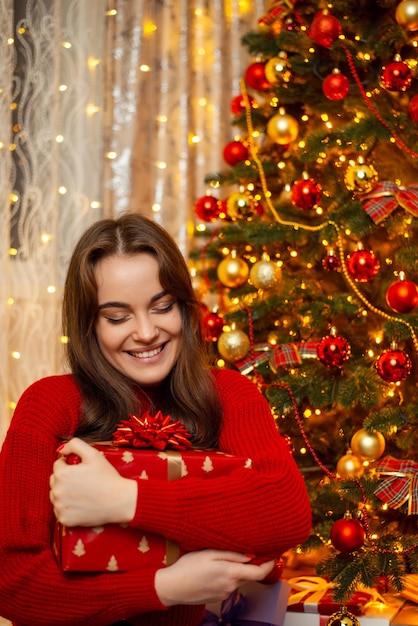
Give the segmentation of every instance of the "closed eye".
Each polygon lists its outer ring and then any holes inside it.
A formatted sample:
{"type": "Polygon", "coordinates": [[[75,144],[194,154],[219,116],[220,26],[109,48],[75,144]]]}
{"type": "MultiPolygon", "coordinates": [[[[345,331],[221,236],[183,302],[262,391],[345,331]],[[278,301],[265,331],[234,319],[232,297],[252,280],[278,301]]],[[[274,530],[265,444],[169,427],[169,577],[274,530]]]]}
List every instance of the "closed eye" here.
{"type": "Polygon", "coordinates": [[[127,315],[122,317],[116,318],[111,317],[107,315],[103,316],[105,317],[106,321],[110,323],[111,324],[118,324],[123,322],[127,320],[129,316],[127,315]]]}
{"type": "Polygon", "coordinates": [[[170,312],[174,307],[177,301],[173,300],[169,302],[169,303],[161,305],[153,309],[152,308],[152,312],[159,314],[162,314],[170,312]]]}

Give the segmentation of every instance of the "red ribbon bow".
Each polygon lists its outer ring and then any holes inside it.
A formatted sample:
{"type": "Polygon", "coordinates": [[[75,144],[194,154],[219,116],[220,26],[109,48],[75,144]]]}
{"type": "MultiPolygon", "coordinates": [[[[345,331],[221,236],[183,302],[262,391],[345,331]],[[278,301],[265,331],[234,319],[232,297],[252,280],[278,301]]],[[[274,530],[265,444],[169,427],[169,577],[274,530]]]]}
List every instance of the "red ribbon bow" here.
{"type": "Polygon", "coordinates": [[[413,184],[406,187],[399,187],[394,183],[390,181],[385,181],[379,184],[369,193],[363,196],[363,208],[375,223],[379,223],[383,220],[393,211],[394,211],[399,205],[418,218],[418,184],[413,184]]]}
{"type": "Polygon", "coordinates": [[[282,13],[285,14],[293,10],[297,0],[278,0],[275,2],[273,2],[269,8],[268,12],[259,19],[259,24],[264,25],[270,26],[280,17],[282,13]]]}
{"type": "Polygon", "coordinates": [[[190,434],[179,420],[173,422],[169,415],[163,416],[160,410],[155,416],[145,412],[142,416],[130,415],[128,420],[124,420],[119,424],[117,429],[113,435],[114,445],[124,446],[128,446],[136,448],[151,448],[159,450],[164,450],[168,448],[179,450],[191,449],[192,445],[190,441],[190,434]]]}
{"type": "Polygon", "coordinates": [[[418,514],[418,463],[408,460],[400,460],[389,458],[380,462],[376,469],[379,474],[387,476],[375,491],[375,495],[381,500],[393,508],[398,508],[408,500],[408,515],[414,515],[418,514]]]}
{"type": "Polygon", "coordinates": [[[299,342],[279,344],[275,346],[268,343],[261,343],[255,344],[252,353],[243,359],[235,362],[235,365],[243,375],[248,375],[257,366],[269,361],[273,369],[276,369],[283,366],[296,366],[301,364],[303,359],[317,358],[317,349],[319,342],[310,341],[306,342],[299,342]]]}

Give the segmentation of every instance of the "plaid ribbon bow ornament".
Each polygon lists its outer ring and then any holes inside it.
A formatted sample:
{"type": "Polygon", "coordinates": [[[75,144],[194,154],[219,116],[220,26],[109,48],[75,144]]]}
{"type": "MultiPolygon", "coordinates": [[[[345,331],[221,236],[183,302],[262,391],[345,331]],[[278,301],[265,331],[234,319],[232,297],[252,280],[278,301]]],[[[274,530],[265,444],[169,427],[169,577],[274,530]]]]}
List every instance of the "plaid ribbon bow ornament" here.
{"type": "Polygon", "coordinates": [[[382,221],[399,206],[400,206],[418,218],[418,184],[413,184],[406,187],[399,187],[393,182],[387,180],[376,185],[371,192],[363,196],[363,208],[372,220],[377,224],[382,221]]]}
{"type": "Polygon", "coordinates": [[[374,492],[377,497],[389,506],[396,509],[408,501],[408,515],[418,515],[418,463],[408,460],[400,460],[392,458],[388,458],[381,461],[375,470],[381,475],[385,477],[379,486],[374,492]]]}

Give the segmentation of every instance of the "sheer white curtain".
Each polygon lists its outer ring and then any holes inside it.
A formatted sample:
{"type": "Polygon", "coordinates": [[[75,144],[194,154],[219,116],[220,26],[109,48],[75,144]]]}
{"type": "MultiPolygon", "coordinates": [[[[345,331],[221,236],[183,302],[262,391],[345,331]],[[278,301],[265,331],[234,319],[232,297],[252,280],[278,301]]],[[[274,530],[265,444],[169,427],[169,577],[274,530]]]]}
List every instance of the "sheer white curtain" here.
{"type": "Polygon", "coordinates": [[[31,0],[0,0],[0,202],[0,298],[0,359],[4,366],[0,380],[0,444],[21,391],[38,378],[63,371],[60,314],[63,281],[72,246],[85,227],[100,216],[113,216],[125,210],[139,210],[164,224],[187,254],[188,225],[194,218],[193,205],[196,198],[205,193],[204,175],[223,167],[222,149],[233,137],[230,108],[231,99],[239,93],[239,80],[250,60],[241,44],[241,36],[256,24],[267,5],[262,0],[31,0]]]}

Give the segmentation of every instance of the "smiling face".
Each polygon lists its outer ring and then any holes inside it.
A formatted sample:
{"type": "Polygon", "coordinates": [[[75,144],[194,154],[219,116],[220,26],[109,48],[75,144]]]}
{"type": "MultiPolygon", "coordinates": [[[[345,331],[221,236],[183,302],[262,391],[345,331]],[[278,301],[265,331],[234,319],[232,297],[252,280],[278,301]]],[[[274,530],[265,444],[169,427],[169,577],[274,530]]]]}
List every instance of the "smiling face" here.
{"type": "Polygon", "coordinates": [[[117,370],[144,388],[158,386],[168,375],[176,363],[179,355],[182,343],[182,320],[179,306],[175,298],[162,287],[159,278],[159,267],[157,259],[151,254],[142,252],[131,255],[113,255],[102,258],[97,264],[94,272],[98,288],[98,310],[95,331],[100,349],[107,361],[117,370]]]}

